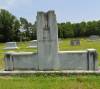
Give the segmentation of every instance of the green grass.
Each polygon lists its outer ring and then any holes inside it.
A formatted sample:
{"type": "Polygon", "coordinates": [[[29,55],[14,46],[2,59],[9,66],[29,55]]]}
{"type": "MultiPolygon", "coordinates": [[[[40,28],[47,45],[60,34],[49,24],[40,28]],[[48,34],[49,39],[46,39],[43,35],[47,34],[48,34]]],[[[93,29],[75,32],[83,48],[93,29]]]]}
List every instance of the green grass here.
{"type": "Polygon", "coordinates": [[[83,39],[81,38],[80,42],[81,40],[80,44],[81,42],[80,46],[71,46],[70,44],[70,40],[72,39],[65,39],[61,40],[59,46],[61,51],[62,50],[82,50],[86,49],[93,48],[97,49],[98,52],[100,52],[100,40],[98,41],[90,41],[87,39],[83,39]]]}
{"type": "Polygon", "coordinates": [[[100,76],[93,75],[81,76],[56,76],[57,75],[51,76],[42,76],[44,75],[37,76],[34,75],[30,76],[12,76],[12,77],[10,76],[0,77],[0,89],[100,89],[100,76]]]}
{"type": "MultiPolygon", "coordinates": [[[[59,50],[67,51],[66,50],[86,50],[87,49],[95,48],[97,50],[97,53],[98,53],[98,59],[100,59],[100,40],[99,41],[97,40],[97,41],[90,41],[87,39],[85,37],[84,39],[82,38],[80,39],[80,42],[81,43],[80,46],[72,46],[70,45],[70,41],[71,39],[64,39],[60,41],[60,43],[59,43],[59,50]]],[[[100,60],[99,61],[100,61],[100,60]]],[[[99,63],[100,64],[100,63],[99,63]]]]}
{"type": "MultiPolygon", "coordinates": [[[[30,75],[24,76],[24,75],[22,76],[0,76],[0,89],[100,89],[100,76],[94,75],[87,75],[81,76],[83,75],[78,75],[74,76],[74,75],[67,76],[63,76],[53,75],[54,76],[46,75],[32,75],[28,76],[30,75]]],[[[86,39],[81,39],[81,45],[79,46],[70,46],[70,40],[72,39],[64,39],[59,42],[59,49],[64,51],[67,50],[84,50],[89,48],[93,48],[97,49],[98,55],[99,55],[98,59],[100,59],[100,41],[95,41],[91,42],[86,39]]],[[[21,42],[23,43],[18,43],[18,45],[20,48],[16,50],[12,50],[14,51],[18,51],[16,52],[23,51],[29,51],[34,52],[38,50],[34,49],[29,49],[27,48],[28,42],[21,42]]],[[[4,66],[3,60],[4,56],[3,53],[8,51],[2,49],[4,48],[4,43],[0,43],[0,68],[1,70],[4,66]]]]}

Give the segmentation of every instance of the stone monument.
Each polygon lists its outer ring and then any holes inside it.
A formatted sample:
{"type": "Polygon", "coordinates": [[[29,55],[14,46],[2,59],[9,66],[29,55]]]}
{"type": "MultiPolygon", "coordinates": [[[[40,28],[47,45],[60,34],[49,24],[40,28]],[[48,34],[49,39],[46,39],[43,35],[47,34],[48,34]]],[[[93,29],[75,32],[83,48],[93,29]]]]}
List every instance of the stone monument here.
{"type": "Polygon", "coordinates": [[[4,57],[5,65],[5,70],[43,70],[60,70],[58,71],[65,70],[96,70],[97,68],[97,54],[95,49],[91,49],[79,51],[59,51],[58,48],[58,29],[57,25],[56,16],[54,12],[55,11],[48,11],[47,13],[43,12],[38,12],[37,14],[37,18],[36,22],[37,26],[37,53],[29,52],[9,52],[5,53],[5,59],[4,57]]]}
{"type": "Polygon", "coordinates": [[[37,32],[38,48],[38,52],[39,62],[40,68],[41,70],[45,69],[45,70],[49,69],[53,69],[54,65],[56,59],[59,59],[57,58],[58,46],[58,30],[56,21],[56,17],[54,11],[50,11],[46,13],[42,12],[38,12],[37,15],[37,32]]]}

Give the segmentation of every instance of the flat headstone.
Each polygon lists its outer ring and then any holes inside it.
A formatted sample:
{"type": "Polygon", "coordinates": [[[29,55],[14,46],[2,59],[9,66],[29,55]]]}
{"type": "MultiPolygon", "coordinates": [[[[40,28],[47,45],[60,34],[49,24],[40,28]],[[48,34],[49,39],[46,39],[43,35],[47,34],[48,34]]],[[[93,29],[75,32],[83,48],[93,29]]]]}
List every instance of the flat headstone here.
{"type": "Polygon", "coordinates": [[[37,40],[33,40],[29,42],[29,44],[28,48],[37,48],[37,40]]]}
{"type": "Polygon", "coordinates": [[[8,50],[13,49],[17,49],[18,48],[16,42],[6,42],[5,47],[4,49],[8,50]]]}
{"type": "Polygon", "coordinates": [[[71,40],[70,43],[71,46],[79,46],[80,44],[80,40],[78,39],[73,39],[75,40],[71,40]]]}
{"type": "Polygon", "coordinates": [[[90,41],[93,41],[100,40],[100,36],[96,35],[91,35],[89,38],[90,41]]]}

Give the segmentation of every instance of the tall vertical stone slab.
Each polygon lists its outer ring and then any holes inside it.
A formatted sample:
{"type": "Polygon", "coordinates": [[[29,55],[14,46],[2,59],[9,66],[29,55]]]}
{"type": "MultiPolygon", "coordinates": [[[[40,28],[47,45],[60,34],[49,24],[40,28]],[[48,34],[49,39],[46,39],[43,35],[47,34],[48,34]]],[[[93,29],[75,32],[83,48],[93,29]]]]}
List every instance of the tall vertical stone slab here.
{"type": "Polygon", "coordinates": [[[57,45],[58,41],[58,31],[56,19],[56,15],[55,15],[54,11],[50,11],[46,13],[42,12],[38,12],[37,15],[37,33],[38,49],[38,55],[39,69],[42,70],[48,70],[48,69],[50,70],[55,69],[55,65],[56,65],[55,63],[58,56],[57,57],[58,46],[57,48],[58,44],[57,45]]]}
{"type": "Polygon", "coordinates": [[[97,70],[97,54],[96,49],[89,49],[87,50],[88,58],[88,70],[97,70]]]}

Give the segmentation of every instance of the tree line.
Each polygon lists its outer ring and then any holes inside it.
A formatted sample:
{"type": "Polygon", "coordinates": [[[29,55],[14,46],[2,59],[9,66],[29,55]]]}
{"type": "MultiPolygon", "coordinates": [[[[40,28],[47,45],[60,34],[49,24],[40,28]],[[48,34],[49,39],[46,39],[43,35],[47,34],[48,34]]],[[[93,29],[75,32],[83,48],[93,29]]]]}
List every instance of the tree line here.
{"type": "MultiPolygon", "coordinates": [[[[16,41],[25,41],[32,40],[36,39],[36,23],[33,24],[29,22],[28,21],[26,18],[20,17],[19,19],[17,18],[8,11],[4,9],[0,9],[0,42],[16,41]]],[[[96,21],[90,21],[86,22],[74,23],[68,22],[62,23],[58,23],[58,37],[61,38],[66,38],[81,37],[87,37],[91,35],[100,35],[100,20],[96,21]]]]}
{"type": "Polygon", "coordinates": [[[87,37],[91,35],[100,35],[100,20],[96,21],[89,21],[87,22],[73,23],[68,22],[64,23],[59,23],[58,25],[58,29],[59,33],[58,31],[59,38],[65,38],[78,37],[87,37]]]}

